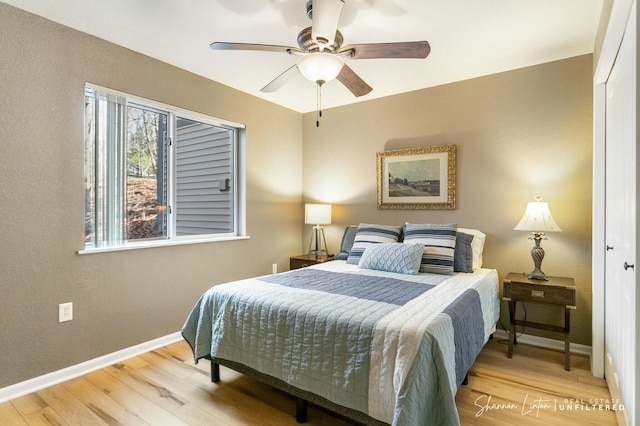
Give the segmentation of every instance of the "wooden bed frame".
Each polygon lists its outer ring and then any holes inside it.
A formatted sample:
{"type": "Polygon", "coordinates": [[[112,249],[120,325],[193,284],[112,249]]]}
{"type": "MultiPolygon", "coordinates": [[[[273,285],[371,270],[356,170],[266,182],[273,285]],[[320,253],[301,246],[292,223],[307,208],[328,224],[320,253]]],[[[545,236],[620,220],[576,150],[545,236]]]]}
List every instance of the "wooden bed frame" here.
{"type": "MultiPolygon", "coordinates": [[[[307,420],[307,401],[355,421],[368,426],[388,426],[388,424],[373,418],[359,411],[348,408],[337,404],[313,393],[296,388],[281,380],[263,373],[239,363],[210,356],[206,358],[211,361],[211,381],[215,383],[220,382],[220,365],[222,365],[285,392],[296,397],[296,421],[304,424],[307,420]]],[[[468,371],[463,381],[462,385],[468,385],[468,371]]]]}

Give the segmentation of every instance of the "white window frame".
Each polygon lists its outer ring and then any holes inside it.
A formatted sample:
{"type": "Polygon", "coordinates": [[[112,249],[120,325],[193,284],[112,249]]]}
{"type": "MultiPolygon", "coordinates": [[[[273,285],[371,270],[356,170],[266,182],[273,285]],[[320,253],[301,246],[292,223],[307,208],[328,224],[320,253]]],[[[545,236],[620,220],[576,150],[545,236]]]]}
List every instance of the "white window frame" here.
{"type": "MultiPolygon", "coordinates": [[[[179,236],[175,235],[177,213],[170,208],[168,214],[168,229],[166,238],[145,240],[121,241],[119,245],[103,246],[95,246],[87,245],[82,249],[78,250],[78,254],[86,254],[178,245],[246,239],[250,238],[246,233],[246,134],[244,125],[174,106],[151,100],[87,82],[85,88],[106,92],[126,98],[126,105],[132,104],[155,110],[167,115],[167,129],[171,142],[168,148],[168,171],[170,178],[167,190],[167,196],[170,201],[170,206],[176,206],[176,142],[175,144],[177,118],[183,118],[214,126],[233,129],[235,134],[235,140],[232,147],[233,169],[231,179],[231,186],[233,190],[233,211],[232,215],[233,231],[225,233],[179,236]]],[[[88,173],[85,160],[85,173],[88,173]]]]}

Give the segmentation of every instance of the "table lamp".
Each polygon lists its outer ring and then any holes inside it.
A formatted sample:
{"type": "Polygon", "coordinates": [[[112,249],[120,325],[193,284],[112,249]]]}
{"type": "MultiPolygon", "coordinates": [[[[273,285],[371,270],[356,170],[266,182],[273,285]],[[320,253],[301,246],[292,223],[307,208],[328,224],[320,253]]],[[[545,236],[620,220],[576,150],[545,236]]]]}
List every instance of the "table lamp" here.
{"type": "Polygon", "coordinates": [[[535,202],[529,202],[523,217],[513,230],[530,231],[532,235],[529,239],[533,239],[535,244],[531,251],[531,255],[534,263],[534,269],[527,278],[537,280],[548,280],[548,276],[541,270],[541,264],[545,253],[540,244],[541,240],[544,239],[545,232],[561,232],[561,230],[551,215],[548,204],[541,201],[542,198],[538,196],[535,202]]]}
{"type": "Polygon", "coordinates": [[[331,204],[315,204],[307,203],[305,206],[305,224],[314,224],[313,232],[311,236],[309,247],[309,255],[314,254],[319,257],[324,253],[328,254],[324,231],[321,225],[326,224],[331,224],[331,204]],[[313,244],[315,238],[315,247],[313,244]],[[312,251],[312,247],[316,248],[312,251]]]}

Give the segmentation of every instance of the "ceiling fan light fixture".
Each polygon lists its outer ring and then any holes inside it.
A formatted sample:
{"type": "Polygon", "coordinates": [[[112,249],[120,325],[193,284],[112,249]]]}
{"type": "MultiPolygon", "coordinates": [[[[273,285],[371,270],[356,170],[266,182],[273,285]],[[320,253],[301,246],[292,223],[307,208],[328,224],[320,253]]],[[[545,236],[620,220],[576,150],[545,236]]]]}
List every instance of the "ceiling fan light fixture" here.
{"type": "Polygon", "coordinates": [[[303,76],[307,79],[315,83],[322,84],[336,78],[340,72],[344,64],[343,59],[339,56],[334,54],[317,52],[303,56],[298,61],[296,65],[303,76]]]}

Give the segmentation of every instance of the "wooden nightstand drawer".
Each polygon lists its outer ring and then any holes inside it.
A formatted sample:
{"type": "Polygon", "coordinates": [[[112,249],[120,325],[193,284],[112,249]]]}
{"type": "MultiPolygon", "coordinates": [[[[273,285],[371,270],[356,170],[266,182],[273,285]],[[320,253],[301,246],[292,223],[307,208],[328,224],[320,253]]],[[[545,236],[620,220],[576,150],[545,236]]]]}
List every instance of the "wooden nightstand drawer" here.
{"type": "Polygon", "coordinates": [[[531,302],[570,306],[575,306],[576,302],[575,298],[576,293],[574,288],[570,288],[540,284],[540,285],[516,282],[508,282],[504,281],[503,296],[506,298],[519,300],[525,302],[531,302]]]}
{"type": "Polygon", "coordinates": [[[550,277],[549,281],[531,280],[524,275],[515,273],[510,273],[505,278],[503,284],[503,297],[508,300],[512,299],[527,302],[542,303],[567,306],[572,307],[576,307],[576,290],[573,279],[560,277],[550,277]]]}
{"type": "Polygon", "coordinates": [[[335,258],[332,256],[322,255],[318,257],[314,255],[308,255],[304,255],[294,256],[290,257],[290,270],[302,268],[332,260],[335,258]]]}

